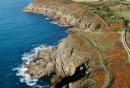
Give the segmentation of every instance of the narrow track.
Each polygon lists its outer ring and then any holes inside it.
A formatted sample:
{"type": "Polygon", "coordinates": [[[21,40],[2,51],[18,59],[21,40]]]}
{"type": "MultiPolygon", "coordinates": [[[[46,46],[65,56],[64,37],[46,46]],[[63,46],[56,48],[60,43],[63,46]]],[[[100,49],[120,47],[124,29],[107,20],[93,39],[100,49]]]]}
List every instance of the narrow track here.
{"type": "Polygon", "coordinates": [[[104,69],[104,71],[108,74],[106,75],[107,77],[104,83],[101,88],[110,88],[114,80],[114,75],[108,64],[107,60],[103,57],[105,56],[103,55],[101,50],[99,49],[97,48],[99,47],[94,46],[94,45],[89,39],[82,35],[81,34],[82,38],[85,38],[82,40],[87,40],[85,41],[89,42],[89,45],[94,48],[95,51],[99,54],[100,60],[101,63],[104,69]]]}

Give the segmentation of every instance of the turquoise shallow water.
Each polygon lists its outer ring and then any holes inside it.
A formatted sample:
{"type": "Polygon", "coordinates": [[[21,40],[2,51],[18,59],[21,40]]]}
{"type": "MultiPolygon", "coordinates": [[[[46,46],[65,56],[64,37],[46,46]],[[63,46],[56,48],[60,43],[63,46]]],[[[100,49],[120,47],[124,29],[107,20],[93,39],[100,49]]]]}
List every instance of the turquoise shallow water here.
{"type": "MultiPolygon", "coordinates": [[[[0,88],[33,88],[33,86],[29,86],[24,82],[20,82],[21,77],[20,76],[16,76],[17,72],[18,71],[13,71],[12,69],[19,67],[20,67],[23,62],[22,58],[24,54],[29,52],[36,47],[40,46],[42,44],[55,45],[59,42],[58,41],[66,37],[69,34],[66,32],[66,28],[61,27],[57,25],[50,23],[53,21],[50,19],[45,19],[48,17],[36,14],[26,13],[22,11],[23,7],[28,5],[33,0],[0,0],[0,88]]],[[[49,80],[48,79],[44,79],[45,82],[49,80]]]]}

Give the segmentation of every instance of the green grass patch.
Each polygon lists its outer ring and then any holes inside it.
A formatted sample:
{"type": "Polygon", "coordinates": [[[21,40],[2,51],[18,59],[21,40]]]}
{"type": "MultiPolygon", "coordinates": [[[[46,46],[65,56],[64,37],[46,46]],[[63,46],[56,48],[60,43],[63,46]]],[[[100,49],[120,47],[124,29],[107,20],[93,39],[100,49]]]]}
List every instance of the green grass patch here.
{"type": "Polygon", "coordinates": [[[128,58],[128,53],[126,51],[125,56],[127,60],[128,58]]]}
{"type": "Polygon", "coordinates": [[[128,20],[130,21],[130,10],[124,10],[126,11],[122,11],[116,12],[117,15],[123,17],[128,20]]]}
{"type": "Polygon", "coordinates": [[[126,29],[124,28],[117,28],[113,29],[115,32],[122,31],[126,29]]]}
{"type": "Polygon", "coordinates": [[[83,4],[89,6],[89,7],[93,7],[97,6],[97,4],[86,2],[80,2],[80,4],[83,4]]]}
{"type": "Polygon", "coordinates": [[[129,6],[130,2],[130,1],[121,1],[120,3],[124,4],[128,4],[129,6]]]}

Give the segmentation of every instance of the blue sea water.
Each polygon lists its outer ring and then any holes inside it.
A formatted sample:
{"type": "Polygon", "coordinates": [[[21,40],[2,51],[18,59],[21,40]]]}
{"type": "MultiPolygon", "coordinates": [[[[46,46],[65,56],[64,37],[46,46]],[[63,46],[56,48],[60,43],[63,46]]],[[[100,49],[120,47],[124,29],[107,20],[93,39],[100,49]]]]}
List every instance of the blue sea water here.
{"type": "Polygon", "coordinates": [[[61,27],[55,24],[50,23],[53,21],[50,19],[45,19],[48,17],[36,14],[26,13],[22,11],[23,7],[27,6],[33,0],[0,0],[0,88],[33,88],[33,86],[29,86],[24,82],[20,82],[21,77],[16,75],[17,73],[18,72],[13,70],[13,69],[21,66],[23,62],[22,58],[24,54],[29,52],[36,47],[40,46],[42,44],[55,45],[59,42],[58,41],[64,38],[69,34],[67,33],[66,32],[66,28],[61,27]]]}

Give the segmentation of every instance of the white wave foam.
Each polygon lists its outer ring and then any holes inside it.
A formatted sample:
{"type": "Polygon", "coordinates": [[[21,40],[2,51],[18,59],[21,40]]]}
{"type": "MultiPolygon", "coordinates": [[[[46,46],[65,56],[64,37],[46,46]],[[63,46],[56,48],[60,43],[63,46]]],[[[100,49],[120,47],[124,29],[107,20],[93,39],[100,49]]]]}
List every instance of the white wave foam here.
{"type": "Polygon", "coordinates": [[[70,33],[67,29],[65,32],[69,34],[71,33],[71,31],[70,33]]]}
{"type": "MultiPolygon", "coordinates": [[[[36,84],[38,80],[38,79],[31,78],[31,76],[30,75],[25,73],[28,69],[23,65],[19,67],[13,69],[13,71],[17,71],[16,76],[20,76],[20,82],[24,83],[24,82],[29,86],[39,86],[37,85],[36,84]]],[[[24,63],[29,64],[32,59],[33,61],[33,58],[36,58],[39,50],[41,50],[51,48],[51,45],[50,47],[46,47],[42,45],[38,47],[37,47],[32,50],[30,50],[32,51],[28,53],[24,53],[22,59],[24,63]]],[[[41,86],[37,87],[40,88],[41,88],[41,86]]]]}
{"type": "Polygon", "coordinates": [[[61,27],[63,27],[63,26],[55,22],[51,22],[49,23],[55,24],[61,27]]]}
{"type": "Polygon", "coordinates": [[[39,80],[37,79],[30,78],[32,77],[28,74],[25,74],[25,71],[29,70],[26,68],[22,65],[22,66],[14,69],[12,70],[17,70],[18,72],[17,71],[16,76],[20,76],[20,82],[24,83],[24,82],[29,86],[33,86],[37,84],[35,83],[39,80]]]}
{"type": "Polygon", "coordinates": [[[32,88],[49,88],[49,85],[39,86],[41,85],[37,85],[32,88]]]}
{"type": "Polygon", "coordinates": [[[47,20],[50,18],[45,18],[47,20]]]}

